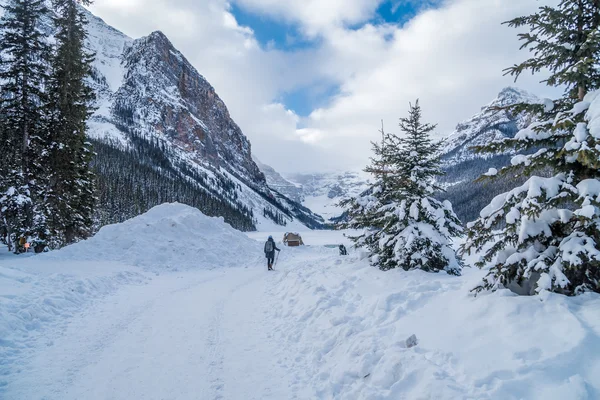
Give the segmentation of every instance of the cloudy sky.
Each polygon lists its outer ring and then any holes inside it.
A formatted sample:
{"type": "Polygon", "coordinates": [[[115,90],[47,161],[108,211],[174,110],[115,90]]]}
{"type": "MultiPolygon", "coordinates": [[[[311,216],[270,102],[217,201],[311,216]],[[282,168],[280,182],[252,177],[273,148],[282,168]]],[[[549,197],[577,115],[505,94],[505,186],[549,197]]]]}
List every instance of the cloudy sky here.
{"type": "MultiPolygon", "coordinates": [[[[377,140],[382,118],[388,131],[398,131],[398,118],[406,114],[409,102],[419,97],[427,122],[438,123],[437,136],[447,136],[460,121],[468,118],[493,99],[502,88],[514,84],[512,78],[504,77],[501,70],[527,57],[527,51],[520,51],[515,29],[500,25],[503,21],[533,12],[537,8],[554,0],[96,0],[91,10],[110,24],[132,37],[137,38],[156,30],[162,30],[209,81],[226,103],[233,117],[252,142],[254,155],[282,172],[361,169],[368,160],[371,140],[377,140]]],[[[538,82],[541,78],[525,76],[516,85],[542,96],[553,96],[552,92],[538,82]]]]}

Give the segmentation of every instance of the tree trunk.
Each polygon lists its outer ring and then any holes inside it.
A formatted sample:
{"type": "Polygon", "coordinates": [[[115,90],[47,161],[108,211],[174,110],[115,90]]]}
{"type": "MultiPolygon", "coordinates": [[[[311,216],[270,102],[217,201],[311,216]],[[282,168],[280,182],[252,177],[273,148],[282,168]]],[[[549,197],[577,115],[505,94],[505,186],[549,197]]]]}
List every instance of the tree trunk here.
{"type": "Polygon", "coordinates": [[[578,97],[579,101],[583,101],[584,98],[587,93],[586,94],[586,90],[584,84],[580,84],[578,88],[578,97]]]}
{"type": "Polygon", "coordinates": [[[8,250],[12,252],[13,251],[12,232],[10,226],[10,225],[6,219],[5,217],[4,220],[4,224],[6,228],[7,235],[7,239],[6,241],[8,248],[8,250]]]}
{"type": "MultiPolygon", "coordinates": [[[[584,14],[584,6],[581,0],[578,2],[578,8],[579,10],[577,26],[578,24],[578,41],[580,44],[576,47],[578,47],[577,52],[584,45],[585,39],[583,34],[584,22],[583,12],[584,14]]],[[[584,82],[580,81],[578,87],[578,100],[583,102],[586,93],[585,84],[584,82]]]]}

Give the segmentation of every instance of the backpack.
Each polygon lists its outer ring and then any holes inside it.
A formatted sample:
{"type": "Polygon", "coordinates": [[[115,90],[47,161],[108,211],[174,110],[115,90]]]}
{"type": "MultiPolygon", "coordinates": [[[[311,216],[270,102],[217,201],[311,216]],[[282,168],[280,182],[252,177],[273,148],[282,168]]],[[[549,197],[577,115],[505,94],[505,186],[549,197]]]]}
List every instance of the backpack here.
{"type": "Polygon", "coordinates": [[[344,245],[340,245],[339,248],[340,255],[347,255],[347,250],[345,246],[344,245]]]}
{"type": "Polygon", "coordinates": [[[265,247],[265,251],[266,253],[270,253],[274,251],[274,245],[273,241],[269,240],[266,244],[265,247]]]}

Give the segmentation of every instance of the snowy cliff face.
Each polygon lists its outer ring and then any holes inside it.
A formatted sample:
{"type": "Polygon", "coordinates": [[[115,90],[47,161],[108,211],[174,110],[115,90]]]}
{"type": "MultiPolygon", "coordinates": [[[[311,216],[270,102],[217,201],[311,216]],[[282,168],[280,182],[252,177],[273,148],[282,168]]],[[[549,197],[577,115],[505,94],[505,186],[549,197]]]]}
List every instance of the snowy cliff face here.
{"type": "Polygon", "coordinates": [[[507,137],[512,137],[519,131],[527,127],[532,121],[531,116],[525,113],[515,115],[508,110],[498,109],[517,103],[542,103],[539,98],[525,91],[515,88],[509,87],[502,90],[496,99],[482,108],[480,112],[469,119],[459,124],[454,132],[446,139],[441,155],[442,164],[447,175],[439,179],[448,191],[440,197],[451,201],[457,214],[463,222],[471,221],[477,218],[481,209],[488,204],[494,196],[512,187],[517,183],[523,183],[516,179],[505,177],[493,182],[484,184],[472,182],[492,168],[500,169],[510,162],[511,154],[476,154],[470,147],[486,144],[507,137]]]}
{"type": "Polygon", "coordinates": [[[294,183],[285,178],[272,167],[263,163],[254,157],[254,160],[264,175],[266,179],[268,186],[273,189],[294,201],[299,203],[303,203],[304,199],[302,186],[294,183]]]}
{"type": "Polygon", "coordinates": [[[195,69],[180,52],[176,50],[166,36],[160,32],[155,32],[148,36],[137,40],[124,51],[124,63],[126,71],[123,83],[116,93],[112,114],[116,122],[125,126],[164,137],[180,148],[186,151],[199,161],[223,168],[251,184],[264,185],[266,180],[252,159],[250,142],[231,118],[225,104],[216,93],[214,88],[195,69]]]}
{"type": "MultiPolygon", "coordinates": [[[[206,80],[171,43],[163,33],[157,32],[137,40],[129,38],[89,12],[88,41],[90,48],[97,56],[94,64],[96,76],[94,84],[97,94],[99,108],[92,120],[97,122],[102,121],[132,130],[140,134],[154,136],[166,139],[201,162],[225,169],[238,176],[260,185],[265,183],[264,177],[252,159],[250,142],[231,118],[225,104],[206,80]]],[[[104,136],[93,128],[95,136],[104,136]]]]}
{"type": "MultiPolygon", "coordinates": [[[[98,177],[98,225],[125,221],[163,202],[182,202],[196,207],[209,216],[222,216],[237,229],[247,230],[256,228],[268,230],[286,229],[321,228],[324,220],[301,205],[268,188],[265,177],[252,158],[250,142],[230,116],[226,106],[209,83],[172,44],[164,34],[158,31],[135,41],[86,10],[88,38],[87,47],[96,55],[90,84],[96,92],[95,112],[88,122],[88,134],[97,154],[92,164],[98,177]]],[[[50,38],[53,33],[52,20],[48,19],[42,22],[50,38]]],[[[7,0],[0,0],[1,7],[7,0]]]]}
{"type": "Polygon", "coordinates": [[[442,153],[442,159],[445,166],[454,165],[477,158],[484,158],[484,156],[475,154],[469,147],[487,144],[505,137],[512,137],[520,130],[528,126],[531,122],[531,117],[524,113],[515,116],[507,110],[497,109],[518,103],[541,103],[540,99],[530,93],[516,88],[509,87],[502,90],[497,97],[489,104],[483,107],[481,111],[469,119],[459,124],[456,129],[446,140],[442,153]]]}

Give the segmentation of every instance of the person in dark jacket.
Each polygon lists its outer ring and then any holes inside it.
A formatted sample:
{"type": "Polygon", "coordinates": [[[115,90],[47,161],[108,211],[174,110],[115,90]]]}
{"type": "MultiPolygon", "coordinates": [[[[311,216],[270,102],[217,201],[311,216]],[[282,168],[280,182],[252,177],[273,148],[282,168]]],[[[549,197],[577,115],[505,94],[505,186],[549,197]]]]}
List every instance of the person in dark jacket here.
{"type": "Polygon", "coordinates": [[[264,249],[265,255],[267,259],[268,266],[268,270],[273,270],[273,265],[275,257],[275,251],[281,251],[279,250],[281,249],[277,248],[272,236],[270,236],[265,244],[264,249]]]}

